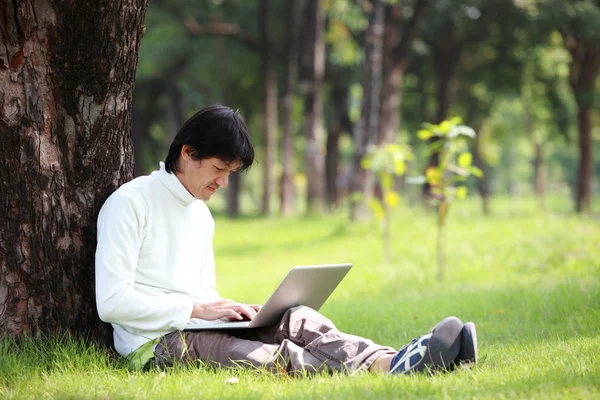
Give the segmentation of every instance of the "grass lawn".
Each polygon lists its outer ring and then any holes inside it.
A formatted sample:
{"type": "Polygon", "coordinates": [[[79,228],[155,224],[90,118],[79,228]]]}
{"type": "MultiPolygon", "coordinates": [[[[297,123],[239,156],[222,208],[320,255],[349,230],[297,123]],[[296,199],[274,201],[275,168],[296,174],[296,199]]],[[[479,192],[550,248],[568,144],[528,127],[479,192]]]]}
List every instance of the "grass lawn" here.
{"type": "Polygon", "coordinates": [[[98,348],[78,342],[30,344],[18,349],[7,340],[0,342],[0,398],[158,398],[534,398],[600,398],[600,219],[596,217],[576,217],[559,205],[545,214],[536,212],[534,202],[496,202],[494,217],[480,217],[478,204],[471,200],[451,210],[448,233],[448,269],[444,282],[435,282],[435,218],[419,210],[400,210],[395,217],[392,233],[394,245],[391,264],[384,263],[380,232],[376,224],[349,224],[342,214],[311,218],[227,220],[218,216],[215,243],[219,290],[225,296],[248,302],[263,302],[291,266],[352,261],[355,266],[321,310],[343,331],[370,338],[382,344],[399,347],[450,314],[476,323],[478,328],[480,365],[446,374],[411,376],[340,375],[297,378],[234,369],[174,368],[163,371],[130,372],[119,359],[98,348]]]}

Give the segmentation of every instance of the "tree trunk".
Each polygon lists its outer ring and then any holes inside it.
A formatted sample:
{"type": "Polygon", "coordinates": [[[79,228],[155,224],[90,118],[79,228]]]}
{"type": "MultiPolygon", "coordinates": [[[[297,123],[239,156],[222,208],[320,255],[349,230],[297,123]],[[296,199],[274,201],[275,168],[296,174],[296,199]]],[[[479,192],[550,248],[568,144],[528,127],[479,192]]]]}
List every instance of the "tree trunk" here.
{"type": "Polygon", "coordinates": [[[402,85],[407,57],[416,31],[417,25],[428,5],[428,0],[419,0],[413,9],[413,13],[409,20],[403,25],[401,20],[402,8],[400,4],[389,5],[385,7],[385,14],[383,48],[383,66],[381,98],[381,119],[378,143],[393,143],[400,128],[400,119],[399,110],[402,98],[402,85]]]}
{"type": "Polygon", "coordinates": [[[326,149],[325,169],[326,181],[326,198],[328,210],[333,210],[337,206],[338,200],[338,185],[337,183],[338,175],[339,153],[338,146],[342,130],[342,127],[339,121],[334,121],[328,129],[326,149]]]}
{"type": "Polygon", "coordinates": [[[326,180],[325,184],[327,207],[331,211],[338,205],[339,177],[338,171],[340,154],[339,153],[339,142],[342,132],[346,131],[348,133],[352,133],[352,122],[349,117],[348,112],[348,105],[349,89],[344,79],[336,79],[343,77],[341,71],[337,73],[334,72],[335,76],[331,81],[330,108],[332,111],[332,122],[328,129],[326,150],[325,167],[326,180]]]}
{"type": "Polygon", "coordinates": [[[534,144],[534,153],[535,151],[534,162],[535,188],[536,198],[537,198],[539,207],[543,210],[545,207],[545,189],[546,175],[544,163],[543,143],[539,141],[534,144]]]}
{"type": "Polygon", "coordinates": [[[323,100],[321,91],[323,86],[325,65],[324,16],[321,0],[310,0],[308,6],[310,10],[307,34],[311,38],[310,59],[310,66],[307,79],[308,83],[305,98],[305,163],[307,212],[310,213],[322,210],[324,197],[324,167],[323,140],[323,100]]]}
{"type": "MultiPolygon", "coordinates": [[[[453,35],[450,30],[444,41],[444,46],[436,45],[433,46],[434,62],[437,78],[437,108],[434,122],[438,124],[448,118],[449,104],[449,86],[460,57],[460,45],[453,39],[453,35]]],[[[431,155],[426,168],[439,166],[439,153],[434,151],[431,155]]],[[[430,196],[430,185],[426,183],[424,186],[424,195],[430,196]]],[[[430,144],[438,140],[434,137],[428,140],[430,144]]]]}
{"type": "Polygon", "coordinates": [[[261,208],[262,215],[270,215],[270,208],[273,176],[272,178],[273,165],[275,160],[276,144],[277,114],[277,80],[274,66],[273,57],[269,35],[270,28],[268,15],[269,11],[269,0],[260,0],[259,17],[261,33],[261,37],[263,45],[262,56],[262,65],[264,77],[264,107],[265,111],[264,116],[264,121],[265,137],[264,144],[263,185],[263,194],[261,208]]]}
{"type": "Polygon", "coordinates": [[[297,1],[288,2],[287,29],[287,49],[286,74],[282,108],[283,131],[282,144],[282,172],[280,190],[281,214],[287,216],[293,214],[295,207],[294,167],[295,156],[294,151],[294,125],[292,115],[292,111],[294,96],[294,88],[296,84],[298,64],[298,40],[296,32],[297,14],[299,11],[297,1]]]}
{"type": "Polygon", "coordinates": [[[349,87],[347,83],[353,73],[350,68],[332,64],[328,66],[328,74],[327,78],[330,88],[330,100],[328,106],[330,115],[327,133],[327,140],[325,162],[325,186],[327,206],[328,210],[334,210],[339,204],[340,193],[343,197],[348,189],[349,184],[348,179],[348,174],[344,173],[344,180],[340,180],[339,170],[340,164],[339,142],[341,135],[345,133],[351,135],[353,131],[353,123],[349,115],[349,87]],[[342,189],[345,193],[341,193],[342,189]]]}
{"type": "MultiPolygon", "coordinates": [[[[222,91],[222,97],[223,101],[227,106],[234,107],[234,101],[232,91],[229,67],[230,64],[228,54],[226,50],[226,37],[217,37],[215,40],[216,55],[220,66],[219,70],[219,74],[222,91]]],[[[240,211],[240,201],[239,201],[241,185],[241,174],[237,172],[230,175],[228,186],[225,191],[226,201],[226,213],[229,218],[238,218],[240,211]]]]}
{"type": "Polygon", "coordinates": [[[354,151],[351,168],[351,191],[361,193],[363,198],[359,201],[352,201],[350,205],[350,216],[352,220],[364,219],[368,213],[367,208],[368,201],[374,191],[374,178],[372,172],[363,169],[360,164],[362,159],[366,154],[369,145],[376,143],[380,124],[380,97],[382,62],[383,32],[383,6],[379,0],[371,0],[372,9],[369,18],[369,24],[366,31],[365,60],[363,67],[362,78],[363,95],[361,107],[361,116],[355,127],[354,138],[354,151]]]}
{"type": "Polygon", "coordinates": [[[86,332],[97,338],[108,339],[109,326],[100,323],[94,302],[94,261],[97,213],[108,195],[133,176],[131,129],[131,100],[144,17],[147,4],[142,0],[119,2],[54,2],[41,0],[34,2],[5,1],[0,3],[0,132],[4,139],[0,152],[0,222],[0,317],[9,336],[51,334],[59,331],[86,332]]]}
{"type": "Polygon", "coordinates": [[[491,212],[489,202],[490,194],[489,185],[488,168],[482,156],[481,145],[481,134],[483,126],[483,120],[475,128],[477,133],[473,143],[473,149],[472,149],[474,165],[478,167],[483,172],[483,176],[477,179],[478,190],[482,201],[482,210],[484,215],[489,215],[491,212]]]}
{"type": "Polygon", "coordinates": [[[591,111],[590,107],[583,107],[578,104],[579,152],[580,159],[579,163],[577,184],[576,205],[576,211],[579,213],[586,213],[590,211],[591,206],[592,190],[593,168],[593,159],[591,111]]]}
{"type": "Polygon", "coordinates": [[[534,149],[534,180],[535,193],[539,208],[542,210],[544,209],[545,181],[545,173],[543,164],[543,139],[536,134],[530,95],[527,93],[523,93],[521,97],[523,105],[524,125],[525,132],[529,139],[534,149]]]}
{"type": "Polygon", "coordinates": [[[594,87],[600,64],[600,53],[593,47],[594,43],[587,43],[568,36],[565,41],[572,57],[569,80],[576,102],[578,110],[579,148],[579,162],[576,197],[576,212],[581,213],[588,213],[591,207],[593,172],[592,121],[591,114],[594,101],[594,87]]]}

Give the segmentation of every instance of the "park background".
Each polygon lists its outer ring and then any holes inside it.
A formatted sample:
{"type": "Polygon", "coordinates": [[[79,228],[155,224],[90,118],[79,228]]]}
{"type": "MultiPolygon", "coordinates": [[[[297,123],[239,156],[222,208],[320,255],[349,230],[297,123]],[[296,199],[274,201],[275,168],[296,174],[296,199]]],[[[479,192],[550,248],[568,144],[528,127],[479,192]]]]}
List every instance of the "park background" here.
{"type": "MultiPolygon", "coordinates": [[[[168,397],[275,398],[595,398],[600,393],[600,161],[600,108],[594,99],[600,89],[600,3],[590,0],[341,1],[337,0],[269,1],[153,1],[148,4],[139,51],[131,106],[123,137],[133,145],[124,149],[134,177],[156,170],[177,130],[191,114],[217,102],[236,109],[247,119],[258,162],[246,173],[231,175],[228,189],[220,190],[208,204],[216,220],[215,247],[218,287],[222,295],[253,303],[263,301],[292,265],[353,262],[354,268],[321,310],[342,329],[397,348],[450,314],[478,324],[481,363],[447,374],[402,377],[333,375],[302,379],[234,369],[215,370],[205,366],[134,372],[102,345],[108,331],[100,329],[92,307],[79,307],[70,292],[87,288],[72,270],[92,280],[93,240],[84,238],[82,263],[48,250],[59,246],[56,234],[44,231],[36,238],[41,254],[51,254],[46,268],[32,260],[29,269],[8,250],[9,229],[0,236],[4,336],[0,345],[0,396],[8,398],[163,398],[168,397]],[[49,319],[18,307],[23,281],[35,302],[50,296],[49,319]],[[453,148],[453,169],[427,174],[429,168],[439,168],[432,150],[438,142],[453,148]],[[55,280],[46,277],[54,270],[67,296],[62,307],[55,280]],[[373,154],[391,155],[380,170],[373,169],[373,154]],[[462,126],[471,127],[477,136],[449,134],[462,126]],[[80,336],[89,329],[94,341],[80,336]]],[[[93,229],[100,201],[115,187],[103,188],[90,211],[69,223],[93,229]]],[[[29,214],[9,212],[14,201],[7,185],[2,217],[18,225],[29,214]]],[[[86,77],[65,64],[64,85],[86,77]]],[[[113,135],[93,143],[95,151],[116,147],[113,135]]],[[[86,156],[67,146],[61,146],[62,155],[86,156]]],[[[63,219],[73,214],[63,210],[45,218],[63,219]]],[[[36,178],[37,187],[51,184],[36,178]]]]}

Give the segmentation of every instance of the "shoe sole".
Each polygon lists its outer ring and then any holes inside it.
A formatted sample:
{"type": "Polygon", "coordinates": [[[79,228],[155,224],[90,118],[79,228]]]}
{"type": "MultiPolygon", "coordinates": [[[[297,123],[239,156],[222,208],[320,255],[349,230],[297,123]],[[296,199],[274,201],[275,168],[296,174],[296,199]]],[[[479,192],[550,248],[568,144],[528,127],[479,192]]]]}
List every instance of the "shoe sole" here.
{"type": "Polygon", "coordinates": [[[462,344],[460,352],[457,358],[457,363],[469,363],[476,364],[478,359],[477,335],[475,325],[473,322],[467,322],[464,326],[462,333],[462,344]]]}
{"type": "Polygon", "coordinates": [[[433,371],[442,370],[448,368],[457,357],[461,348],[463,324],[460,319],[453,317],[448,317],[435,326],[432,330],[432,335],[429,341],[426,354],[420,362],[412,368],[409,372],[419,372],[427,370],[433,371]]]}

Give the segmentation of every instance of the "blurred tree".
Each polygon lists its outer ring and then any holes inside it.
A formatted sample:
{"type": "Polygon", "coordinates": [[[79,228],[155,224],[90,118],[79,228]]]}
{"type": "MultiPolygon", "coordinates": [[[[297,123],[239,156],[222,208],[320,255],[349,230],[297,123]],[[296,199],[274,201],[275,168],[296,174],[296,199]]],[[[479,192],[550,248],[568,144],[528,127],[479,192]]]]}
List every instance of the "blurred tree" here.
{"type": "MultiPolygon", "coordinates": [[[[431,51],[433,68],[435,72],[436,111],[432,119],[438,123],[446,118],[453,102],[456,113],[463,115],[469,125],[480,131],[492,107],[492,102],[498,95],[518,92],[520,86],[523,64],[523,55],[515,50],[519,45],[526,46],[529,41],[523,39],[523,30],[527,25],[526,12],[503,0],[483,1],[471,0],[456,7],[455,3],[448,1],[437,1],[427,15],[423,24],[422,38],[431,51]]],[[[489,186],[486,173],[478,182],[484,213],[489,213],[489,186]]],[[[473,144],[473,155],[475,163],[483,170],[488,169],[481,154],[481,138],[478,134],[473,144]]],[[[436,166],[439,161],[435,152],[429,159],[428,167],[436,166]]],[[[430,195],[429,186],[425,184],[425,193],[430,195]]],[[[430,141],[439,140],[435,136],[430,141]]]]}
{"type": "Polygon", "coordinates": [[[285,77],[282,104],[282,122],[283,126],[282,137],[282,147],[281,156],[282,170],[280,188],[280,194],[281,214],[287,216],[293,214],[295,207],[295,191],[293,178],[295,174],[294,136],[295,130],[293,115],[294,91],[297,83],[298,67],[298,31],[297,24],[298,20],[297,16],[303,8],[304,1],[293,0],[287,2],[287,15],[286,40],[288,44],[286,53],[285,70],[285,77]]]}
{"type": "Polygon", "coordinates": [[[131,101],[139,47],[147,3],[142,0],[136,0],[123,4],[119,2],[42,1],[35,2],[0,2],[0,104],[0,130],[3,140],[0,150],[0,191],[3,195],[0,210],[0,315],[6,333],[11,336],[51,334],[61,331],[86,332],[94,337],[110,341],[108,326],[99,322],[94,304],[93,265],[96,241],[96,216],[108,194],[133,177],[131,130],[131,101]]]}
{"type": "Polygon", "coordinates": [[[354,128],[354,152],[350,171],[351,183],[351,192],[363,195],[352,197],[350,205],[350,219],[355,220],[367,218],[367,205],[372,195],[374,184],[373,171],[361,168],[360,163],[367,153],[369,147],[377,142],[380,125],[380,98],[382,66],[383,62],[382,57],[384,25],[384,11],[382,2],[378,0],[369,0],[368,5],[369,22],[365,34],[365,56],[362,68],[361,84],[362,88],[362,99],[360,117],[354,128]]]}
{"type": "Polygon", "coordinates": [[[277,97],[277,78],[275,71],[274,59],[270,37],[269,8],[269,0],[260,0],[260,6],[258,10],[258,16],[262,46],[262,50],[261,54],[264,85],[264,139],[263,198],[261,211],[262,215],[270,215],[270,209],[272,186],[272,177],[273,167],[276,156],[276,134],[278,123],[277,110],[278,106],[277,97]]]}
{"type": "MultiPolygon", "coordinates": [[[[191,2],[187,0],[174,0],[169,2],[154,1],[149,9],[147,21],[149,32],[142,45],[140,53],[140,68],[136,84],[136,93],[156,93],[156,113],[146,112],[146,104],[153,102],[137,96],[133,106],[142,110],[135,113],[134,127],[139,126],[147,130],[136,129],[142,136],[136,142],[140,172],[146,173],[153,169],[156,158],[162,158],[171,139],[179,127],[174,127],[175,115],[181,114],[183,118],[212,103],[223,103],[241,111],[252,126],[249,115],[264,116],[266,96],[255,96],[265,86],[262,59],[263,47],[260,40],[258,18],[247,18],[248,14],[261,16],[258,2],[244,2],[233,0],[217,3],[211,1],[191,2]],[[175,96],[181,100],[182,113],[174,113],[175,96]],[[155,85],[157,81],[164,83],[155,90],[142,90],[147,85],[155,85]]],[[[233,217],[239,214],[242,175],[234,174],[225,192],[227,199],[227,214],[233,217]]],[[[259,155],[263,149],[264,136],[257,137],[256,132],[265,132],[263,119],[259,117],[262,127],[251,130],[259,155]]],[[[264,175],[274,169],[261,161],[264,175]]],[[[274,45],[271,50],[272,56],[278,56],[274,45]]],[[[263,183],[272,181],[263,179],[263,183]]]]}
{"type": "Polygon", "coordinates": [[[354,122],[349,114],[353,100],[351,94],[351,88],[356,87],[360,72],[360,65],[363,55],[361,47],[366,26],[368,22],[362,6],[359,2],[348,2],[344,0],[330,0],[325,3],[327,20],[327,38],[326,78],[327,86],[324,93],[328,94],[325,110],[327,129],[325,164],[325,183],[327,207],[332,210],[339,204],[340,194],[344,195],[348,191],[350,178],[346,165],[347,161],[340,153],[340,140],[343,133],[351,137],[354,127],[354,122]]]}
{"type": "Polygon", "coordinates": [[[451,205],[454,201],[466,198],[467,188],[464,184],[468,176],[473,175],[477,177],[482,177],[482,171],[472,165],[472,155],[468,150],[466,142],[467,137],[474,139],[476,135],[472,128],[462,125],[457,125],[461,122],[460,118],[454,118],[450,120],[446,120],[437,125],[427,123],[418,133],[419,138],[428,142],[428,151],[438,153],[439,165],[428,167],[425,173],[425,179],[431,188],[432,196],[427,199],[436,205],[437,213],[437,254],[436,261],[438,269],[438,279],[442,280],[445,274],[446,266],[446,228],[448,213],[451,205]],[[438,140],[429,142],[430,136],[437,136],[438,140]]]}
{"type": "Polygon", "coordinates": [[[541,209],[545,208],[546,181],[547,177],[546,166],[546,153],[551,141],[560,135],[567,140],[571,124],[569,112],[569,106],[564,100],[563,87],[562,83],[566,83],[568,72],[568,54],[562,47],[560,36],[555,32],[550,41],[531,47],[527,53],[527,60],[523,76],[523,81],[521,89],[521,102],[523,106],[523,120],[525,132],[533,147],[534,153],[533,170],[534,182],[534,191],[541,209]]]}
{"type": "Polygon", "coordinates": [[[339,143],[342,134],[345,133],[351,136],[353,129],[353,123],[350,118],[349,114],[350,90],[348,83],[352,81],[349,77],[353,73],[352,69],[338,66],[331,66],[329,69],[331,72],[329,80],[331,87],[329,94],[330,98],[328,103],[330,111],[326,144],[325,173],[326,177],[325,181],[327,206],[330,210],[335,208],[339,202],[339,166],[340,162],[339,143]]]}
{"type": "Polygon", "coordinates": [[[406,160],[410,160],[413,156],[411,151],[408,146],[389,143],[371,147],[365,156],[361,161],[361,167],[373,171],[376,179],[380,186],[382,191],[381,200],[374,197],[369,200],[369,205],[380,222],[383,228],[384,258],[388,264],[391,260],[391,247],[392,242],[390,229],[392,212],[400,203],[400,194],[394,190],[394,178],[403,175],[406,170],[406,160]]]}
{"type": "Polygon", "coordinates": [[[595,94],[595,85],[600,65],[600,7],[600,1],[583,0],[566,3],[560,2],[565,12],[559,28],[564,40],[565,45],[572,57],[570,68],[569,82],[573,92],[578,111],[577,116],[579,132],[579,149],[580,153],[576,197],[576,212],[589,212],[591,207],[593,170],[592,112],[595,94]]]}
{"type": "Polygon", "coordinates": [[[381,120],[377,143],[390,143],[394,142],[399,131],[400,123],[400,116],[399,109],[402,97],[402,86],[407,59],[409,55],[413,39],[417,32],[418,25],[429,4],[429,0],[416,0],[412,6],[407,6],[402,2],[397,2],[385,5],[383,48],[383,63],[381,97],[381,120]],[[408,14],[409,18],[403,18],[404,14],[408,14]]]}
{"type": "Polygon", "coordinates": [[[306,193],[306,208],[309,213],[321,210],[324,203],[324,167],[323,140],[323,95],[322,91],[325,73],[325,51],[324,30],[325,26],[323,5],[321,0],[307,0],[304,28],[305,32],[302,45],[303,55],[302,64],[304,68],[303,81],[305,89],[304,98],[304,120],[305,144],[304,167],[307,188],[306,193]]]}

